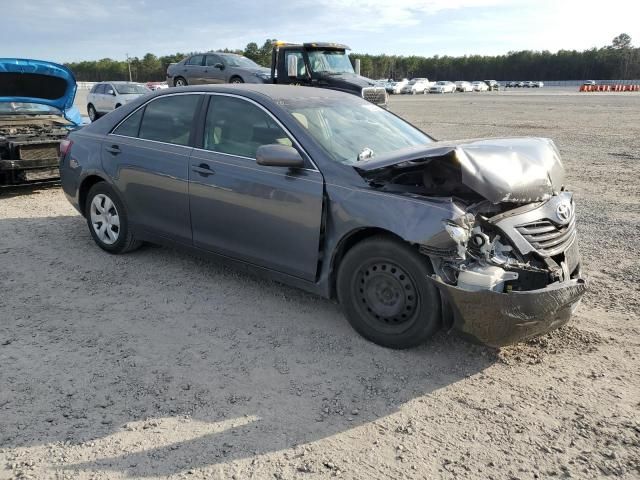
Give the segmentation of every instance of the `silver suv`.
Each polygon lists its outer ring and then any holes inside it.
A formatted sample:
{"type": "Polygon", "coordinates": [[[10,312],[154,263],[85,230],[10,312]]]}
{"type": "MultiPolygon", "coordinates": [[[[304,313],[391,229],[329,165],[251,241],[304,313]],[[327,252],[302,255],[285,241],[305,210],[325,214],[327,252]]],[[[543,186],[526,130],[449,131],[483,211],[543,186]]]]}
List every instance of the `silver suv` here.
{"type": "Polygon", "coordinates": [[[120,81],[122,82],[105,82],[97,83],[90,91],[87,97],[87,110],[90,120],[94,121],[102,115],[111,111],[141,96],[151,92],[150,88],[138,83],[120,81]]]}
{"type": "Polygon", "coordinates": [[[245,83],[271,83],[271,74],[270,69],[261,66],[246,57],[235,54],[216,52],[192,55],[177,63],[169,65],[167,72],[167,85],[172,86],[183,86],[199,84],[245,83]]]}

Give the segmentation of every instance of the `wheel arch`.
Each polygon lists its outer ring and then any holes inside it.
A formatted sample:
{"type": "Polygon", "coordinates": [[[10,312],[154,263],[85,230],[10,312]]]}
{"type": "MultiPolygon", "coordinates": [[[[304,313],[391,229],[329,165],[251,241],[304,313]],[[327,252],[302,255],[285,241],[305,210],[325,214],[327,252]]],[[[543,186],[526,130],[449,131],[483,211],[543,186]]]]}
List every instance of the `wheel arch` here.
{"type": "Polygon", "coordinates": [[[78,205],[80,209],[83,216],[85,215],[86,207],[86,201],[89,190],[96,184],[102,182],[106,182],[107,180],[100,176],[95,174],[91,174],[86,177],[82,181],[78,190],[78,205]]]}
{"type": "MultiPolygon", "coordinates": [[[[351,231],[344,235],[338,242],[333,252],[330,264],[329,281],[329,290],[330,298],[336,298],[336,289],[337,273],[341,262],[345,255],[354,247],[358,244],[367,239],[376,236],[384,236],[411,245],[411,243],[407,241],[392,231],[378,227],[363,227],[351,231]]],[[[425,260],[431,264],[431,260],[425,255],[425,260]]]]}

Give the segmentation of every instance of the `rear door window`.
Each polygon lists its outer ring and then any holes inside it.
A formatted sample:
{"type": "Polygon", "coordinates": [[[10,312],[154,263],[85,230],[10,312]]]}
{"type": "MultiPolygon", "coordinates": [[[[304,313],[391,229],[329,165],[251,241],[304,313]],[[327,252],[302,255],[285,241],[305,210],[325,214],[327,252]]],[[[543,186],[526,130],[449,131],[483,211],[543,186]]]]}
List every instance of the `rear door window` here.
{"type": "Polygon", "coordinates": [[[145,108],[139,131],[139,138],[144,139],[180,145],[189,145],[191,132],[194,121],[194,117],[202,95],[173,95],[158,98],[148,103],[145,108]]]}
{"type": "Polygon", "coordinates": [[[255,159],[257,150],[261,145],[276,144],[292,146],[292,142],[285,132],[274,120],[271,116],[255,105],[245,100],[231,97],[219,96],[212,96],[209,105],[205,124],[203,144],[204,149],[231,155],[255,159]]]}
{"type": "Polygon", "coordinates": [[[195,65],[199,66],[202,65],[203,59],[203,55],[193,55],[186,63],[186,65],[195,65]]]}

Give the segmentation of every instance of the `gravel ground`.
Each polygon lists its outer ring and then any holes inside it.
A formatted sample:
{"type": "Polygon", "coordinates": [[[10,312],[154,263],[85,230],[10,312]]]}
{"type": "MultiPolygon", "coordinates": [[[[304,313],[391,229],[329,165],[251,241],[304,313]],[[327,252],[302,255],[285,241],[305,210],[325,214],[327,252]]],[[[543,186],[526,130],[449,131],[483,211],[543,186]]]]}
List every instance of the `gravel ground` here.
{"type": "Polygon", "coordinates": [[[576,192],[581,247],[590,288],[574,320],[568,326],[537,340],[496,351],[470,344],[444,332],[423,347],[408,351],[391,351],[366,342],[351,330],[334,303],[273,283],[247,276],[183,252],[150,246],[125,256],[109,256],[94,245],[85,224],[56,188],[0,192],[0,478],[114,479],[123,478],[193,478],[276,479],[340,477],[358,479],[482,478],[496,479],[640,477],[640,367],[639,285],[640,181],[640,94],[576,94],[572,91],[545,89],[538,91],[392,98],[391,109],[441,139],[525,135],[552,137],[558,144],[568,169],[568,187],[576,192]]]}

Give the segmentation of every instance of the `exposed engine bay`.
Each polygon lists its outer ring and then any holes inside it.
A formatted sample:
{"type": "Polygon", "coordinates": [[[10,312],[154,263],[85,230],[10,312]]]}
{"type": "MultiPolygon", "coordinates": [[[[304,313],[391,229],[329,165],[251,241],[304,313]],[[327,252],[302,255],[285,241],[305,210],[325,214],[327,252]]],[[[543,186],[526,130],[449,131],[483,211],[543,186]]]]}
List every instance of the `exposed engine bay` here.
{"type": "Polygon", "coordinates": [[[453,313],[456,327],[485,344],[497,346],[548,331],[567,321],[586,288],[584,281],[580,276],[580,258],[577,246],[573,195],[563,187],[564,172],[556,146],[549,139],[516,138],[508,139],[474,140],[453,144],[442,142],[410,151],[394,158],[381,158],[363,161],[355,167],[372,187],[382,191],[439,202],[451,202],[460,214],[452,218],[442,218],[442,230],[418,243],[420,252],[428,256],[435,271],[433,279],[453,313]]]}
{"type": "Polygon", "coordinates": [[[69,123],[59,117],[38,115],[38,119],[28,115],[12,116],[0,116],[0,185],[14,185],[59,179],[58,161],[60,141],[67,136],[69,123]]]}

